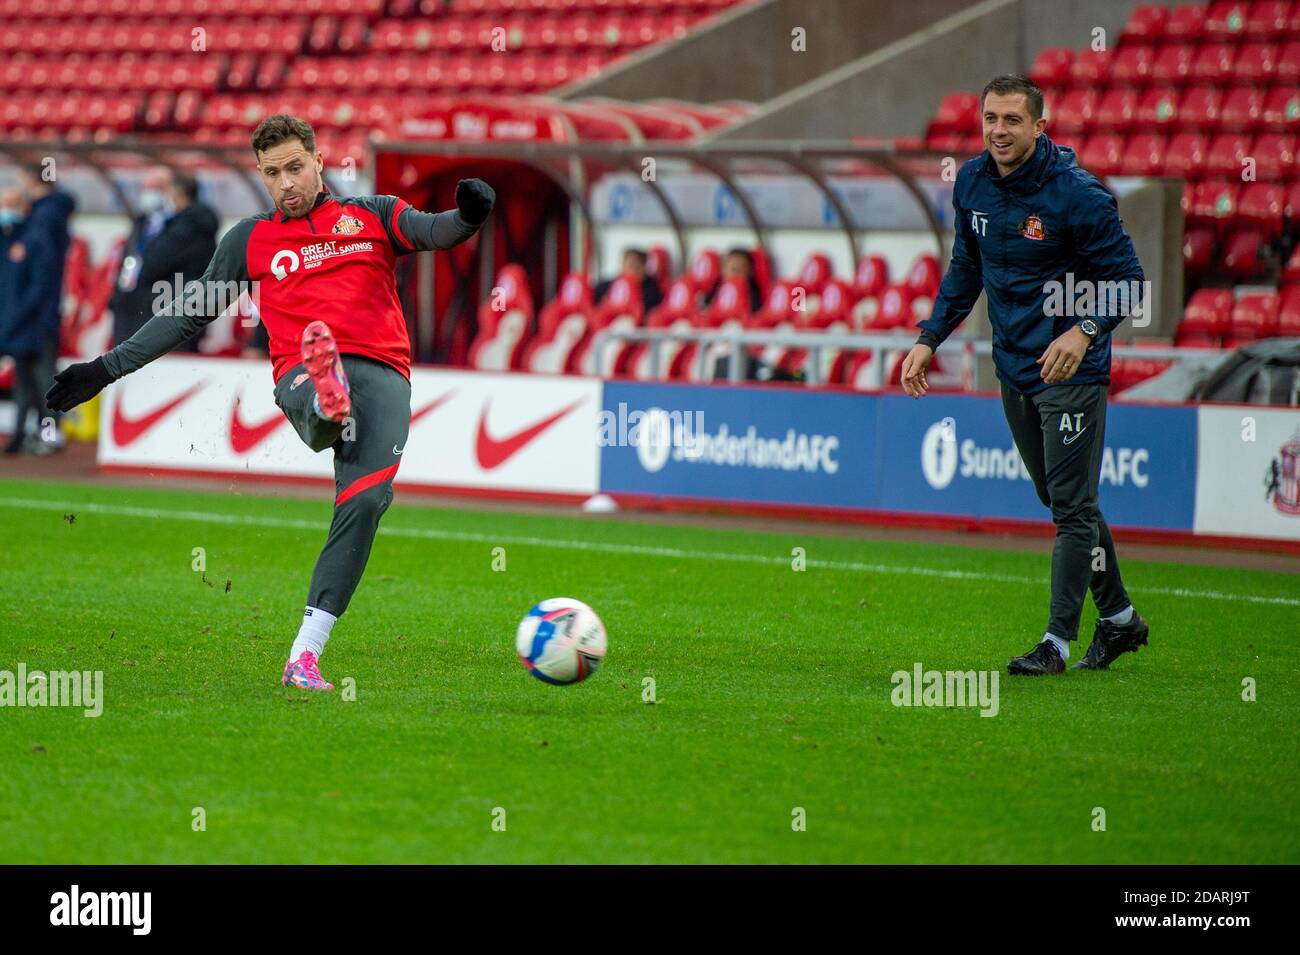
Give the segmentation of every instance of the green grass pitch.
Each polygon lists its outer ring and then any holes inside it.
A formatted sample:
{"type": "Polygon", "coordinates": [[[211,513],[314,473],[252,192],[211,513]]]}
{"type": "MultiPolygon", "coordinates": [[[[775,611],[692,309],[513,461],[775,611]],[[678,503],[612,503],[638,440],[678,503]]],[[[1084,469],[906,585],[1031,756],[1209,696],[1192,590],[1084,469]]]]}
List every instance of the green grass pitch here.
{"type": "MultiPolygon", "coordinates": [[[[1123,569],[1136,604],[1152,625],[1151,645],[1105,672],[1011,680],[1005,660],[1029,648],[1045,621],[1048,557],[1036,553],[764,533],[408,506],[399,498],[384,520],[366,576],[321,661],[328,680],[355,680],[355,700],[282,688],[278,681],[329,515],[328,501],[0,480],[0,670],[103,670],[105,703],[98,719],[71,708],[0,708],[0,863],[539,862],[1064,862],[1193,863],[1300,862],[1300,687],[1296,675],[1300,588],[1295,575],[1130,561],[1123,569]],[[584,685],[557,689],[530,678],[514,656],[513,629],[535,600],[564,594],[591,602],[606,623],[611,640],[606,666],[584,685]],[[891,674],[920,662],[927,670],[1001,669],[998,715],[982,718],[975,708],[894,707],[891,674]],[[806,550],[807,570],[792,570],[793,548],[806,550]],[[1242,701],[1244,678],[1255,680],[1257,700],[1242,701]],[[643,702],[645,678],[653,678],[656,703],[643,702]],[[505,571],[493,570],[494,547],[504,548],[505,571]],[[201,546],[207,570],[191,569],[201,546]]],[[[1089,605],[1073,660],[1087,646],[1094,611],[1089,605]]]]}

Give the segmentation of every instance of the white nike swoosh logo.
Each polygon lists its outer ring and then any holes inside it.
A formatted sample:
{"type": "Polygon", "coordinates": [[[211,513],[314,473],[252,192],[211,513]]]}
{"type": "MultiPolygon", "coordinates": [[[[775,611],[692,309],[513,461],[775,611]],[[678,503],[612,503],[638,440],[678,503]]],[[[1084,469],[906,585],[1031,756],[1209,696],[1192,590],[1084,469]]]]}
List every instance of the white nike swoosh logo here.
{"type": "Polygon", "coordinates": [[[393,453],[396,455],[400,455],[404,452],[404,447],[400,450],[395,444],[393,447],[393,453]]]}
{"type": "Polygon", "coordinates": [[[1064,438],[1063,443],[1065,446],[1070,444],[1087,430],[1086,425],[1084,428],[1077,432],[1064,438]]]}

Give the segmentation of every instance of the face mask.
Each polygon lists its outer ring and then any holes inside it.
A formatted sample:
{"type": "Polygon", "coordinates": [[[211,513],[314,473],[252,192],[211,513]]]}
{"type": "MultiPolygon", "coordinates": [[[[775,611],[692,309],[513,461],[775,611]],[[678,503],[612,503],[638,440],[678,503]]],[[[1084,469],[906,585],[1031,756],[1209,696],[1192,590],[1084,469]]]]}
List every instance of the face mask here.
{"type": "Polygon", "coordinates": [[[146,189],[140,193],[138,201],[138,210],[146,216],[163,209],[165,198],[161,191],[152,189],[146,189]]]}
{"type": "Polygon", "coordinates": [[[17,226],[23,221],[24,217],[18,210],[8,208],[0,209],[0,228],[12,228],[17,226]]]}

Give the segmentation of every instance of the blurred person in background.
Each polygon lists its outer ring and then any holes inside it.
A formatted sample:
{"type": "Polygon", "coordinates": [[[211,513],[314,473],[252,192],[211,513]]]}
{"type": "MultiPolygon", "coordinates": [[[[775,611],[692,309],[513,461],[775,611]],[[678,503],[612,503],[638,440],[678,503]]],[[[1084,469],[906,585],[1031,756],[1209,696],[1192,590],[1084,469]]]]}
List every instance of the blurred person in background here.
{"type": "MultiPolygon", "coordinates": [[[[53,328],[53,349],[51,353],[38,356],[41,362],[40,375],[46,377],[54,373],[61,322],[65,267],[71,241],[70,220],[76,205],[74,197],[56,186],[56,163],[48,159],[22,166],[19,170],[19,182],[27,200],[29,211],[25,228],[29,240],[39,232],[53,245],[54,257],[50,264],[53,273],[48,277],[53,291],[42,301],[41,328],[53,328]]],[[[56,426],[50,439],[34,447],[38,452],[45,453],[62,449],[64,440],[57,427],[62,413],[51,412],[56,426]]]]}
{"type": "Polygon", "coordinates": [[[11,186],[0,193],[0,354],[12,356],[15,362],[14,399],[16,410],[14,429],[3,453],[16,454],[25,448],[29,412],[35,412],[35,440],[28,445],[32,450],[48,453],[62,448],[61,438],[41,433],[41,395],[46,383],[53,378],[59,338],[58,279],[61,269],[57,250],[46,230],[32,218],[31,205],[23,189],[11,186]]]}
{"type": "MultiPolygon", "coordinates": [[[[641,288],[643,310],[646,314],[662,302],[662,294],[658,282],[647,272],[647,254],[643,249],[629,248],[624,252],[620,276],[630,279],[641,288]]],[[[614,280],[607,280],[598,284],[593,293],[597,305],[603,300],[614,280]]]]}
{"type": "MultiPolygon", "coordinates": [[[[114,292],[108,306],[113,315],[115,345],[127,340],[153,316],[159,293],[154,287],[157,282],[166,283],[167,289],[162,294],[163,301],[170,301],[177,288],[178,275],[181,288],[200,278],[216,250],[217,216],[211,208],[198,200],[198,183],[195,177],[185,172],[163,169],[146,176],[139,199],[140,212],[128,241],[114,292]]],[[[201,333],[179,346],[177,351],[196,352],[201,333]]]]}
{"type": "Polygon", "coordinates": [[[742,279],[749,291],[749,309],[751,314],[759,311],[762,306],[762,294],[757,281],[753,256],[748,250],[736,246],[728,251],[724,260],[721,273],[721,280],[705,297],[706,306],[711,303],[721,285],[731,279],[742,279]]]}
{"type": "MultiPolygon", "coordinates": [[[[57,188],[53,176],[54,164],[35,163],[19,168],[20,184],[30,205],[29,228],[43,231],[53,244],[57,258],[56,288],[62,291],[64,267],[71,239],[70,232],[70,219],[75,209],[75,200],[70,194],[57,188]]],[[[60,304],[56,301],[52,307],[57,310],[60,304]]]]}

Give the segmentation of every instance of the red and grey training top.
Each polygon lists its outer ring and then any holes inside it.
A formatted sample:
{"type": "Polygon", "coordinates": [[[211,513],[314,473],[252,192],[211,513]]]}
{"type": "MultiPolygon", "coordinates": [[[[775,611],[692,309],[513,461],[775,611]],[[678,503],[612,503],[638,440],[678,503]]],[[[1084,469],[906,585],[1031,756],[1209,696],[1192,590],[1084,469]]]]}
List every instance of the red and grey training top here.
{"type": "Polygon", "coordinates": [[[313,320],[323,320],[329,325],[341,353],[366,356],[392,366],[409,379],[411,346],[393,272],[397,256],[417,251],[449,249],[473,235],[477,228],[465,222],[457,210],[424,214],[393,195],[337,198],[322,190],[308,215],[291,219],[272,211],[242,219],[224,235],[203,276],[129,338],[103,356],[104,365],[115,380],[141,367],[190,338],[237,300],[231,289],[251,290],[268,338],[275,381],[300,361],[301,331],[313,320]]]}

